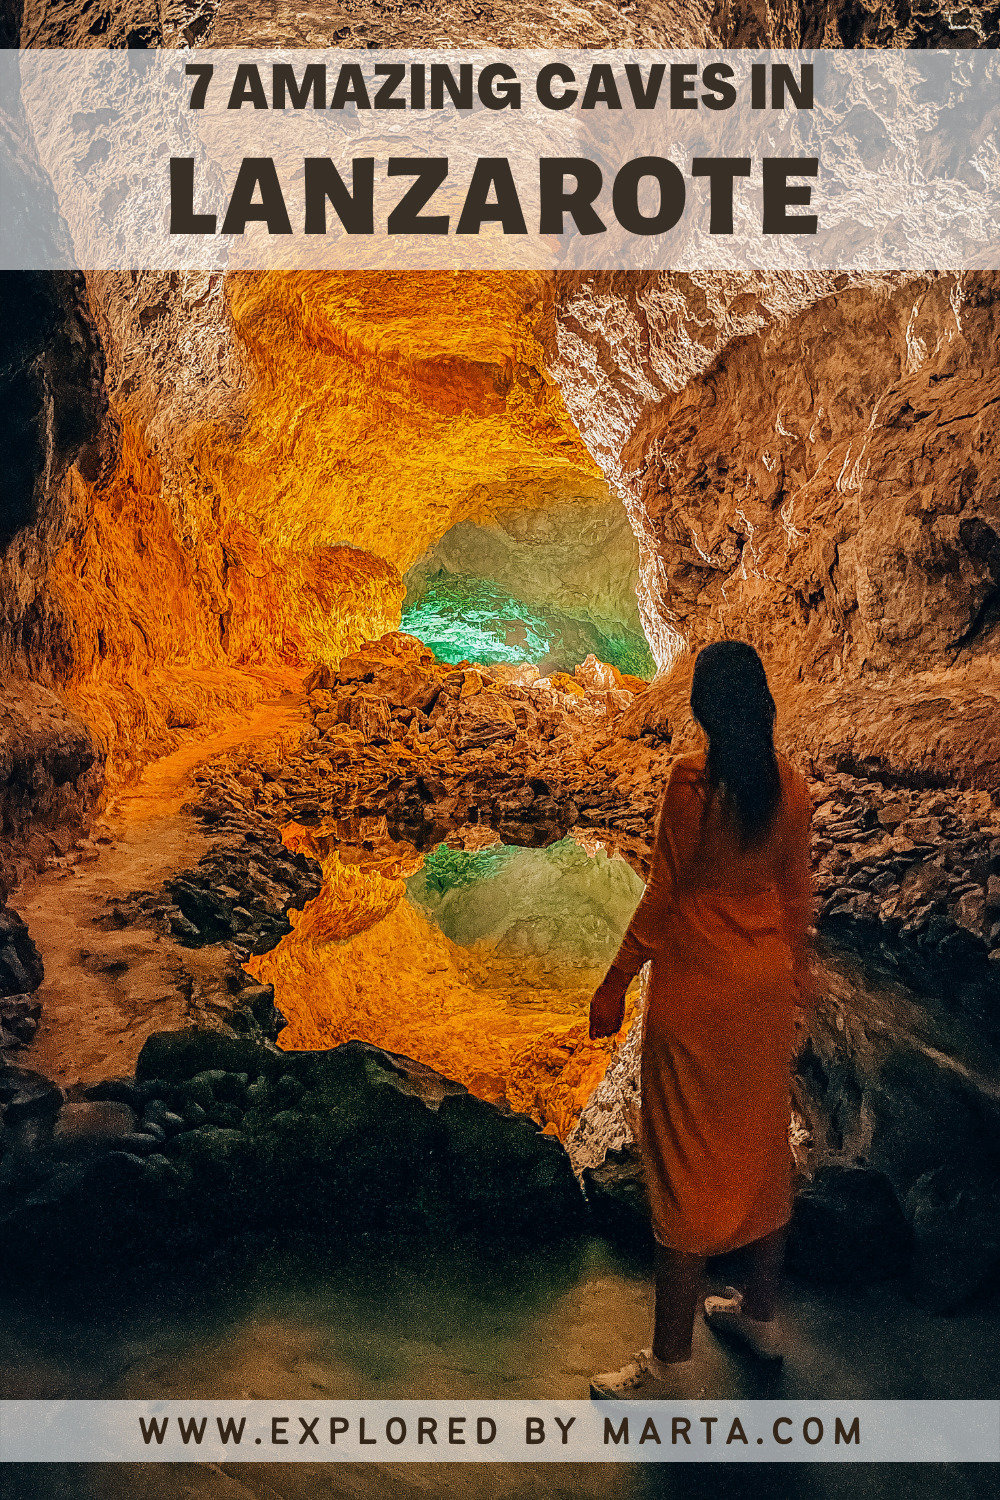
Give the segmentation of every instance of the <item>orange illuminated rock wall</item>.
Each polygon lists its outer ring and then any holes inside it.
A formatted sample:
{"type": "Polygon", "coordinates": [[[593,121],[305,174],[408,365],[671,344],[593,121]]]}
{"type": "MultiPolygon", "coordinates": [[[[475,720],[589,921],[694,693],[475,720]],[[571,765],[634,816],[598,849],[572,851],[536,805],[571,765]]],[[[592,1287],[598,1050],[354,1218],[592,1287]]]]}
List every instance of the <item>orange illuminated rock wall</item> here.
{"type": "Polygon", "coordinates": [[[105,358],[109,407],[100,459],[88,478],[71,468],[58,495],[59,524],[49,528],[47,557],[26,564],[16,582],[31,624],[21,666],[57,688],[90,725],[108,756],[111,781],[127,781],[150,756],[172,749],[182,732],[231,716],[257,699],[294,684],[314,661],[330,661],[398,624],[403,591],[400,574],[459,519],[487,520],[499,509],[607,501],[607,488],[545,371],[539,330],[549,311],[550,284],[542,274],[250,274],[234,276],[99,273],[88,278],[90,309],[105,358]]]}
{"type": "Polygon", "coordinates": [[[608,1066],[613,1044],[588,1041],[586,1020],[590,996],[600,975],[574,970],[565,987],[552,988],[528,959],[502,957],[457,946],[405,898],[404,879],[422,864],[421,856],[389,858],[376,855],[365,865],[343,863],[338,852],[292,824],[285,841],[322,861],[325,888],[301,913],[290,913],[293,932],[276,948],[246,966],[261,982],[274,985],[276,1003],[289,1022],[278,1041],[285,1050],[319,1050],[355,1038],[417,1059],[465,1085],[478,1096],[531,1114],[543,1125],[565,1138],[608,1066]]]}
{"type": "Polygon", "coordinates": [[[404,571],[459,520],[489,520],[499,509],[539,507],[572,497],[607,500],[604,478],[585,448],[545,367],[539,332],[552,284],[542,273],[272,273],[232,277],[229,301],[234,330],[246,349],[249,372],[245,422],[237,446],[223,438],[202,464],[254,534],[298,553],[340,542],[374,553],[404,571]]]}

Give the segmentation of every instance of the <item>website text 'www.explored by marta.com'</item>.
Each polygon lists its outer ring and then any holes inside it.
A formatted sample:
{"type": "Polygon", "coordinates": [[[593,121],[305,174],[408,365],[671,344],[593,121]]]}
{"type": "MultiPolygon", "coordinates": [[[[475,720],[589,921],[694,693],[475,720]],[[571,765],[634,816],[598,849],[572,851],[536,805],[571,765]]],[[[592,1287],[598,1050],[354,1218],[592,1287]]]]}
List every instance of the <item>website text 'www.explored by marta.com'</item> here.
{"type": "Polygon", "coordinates": [[[282,1402],[249,1401],[0,1401],[0,1458],[9,1462],[217,1462],[435,1462],[996,1462],[1000,1457],[1000,1403],[993,1401],[766,1400],[661,1402],[368,1400],[282,1402]]]}

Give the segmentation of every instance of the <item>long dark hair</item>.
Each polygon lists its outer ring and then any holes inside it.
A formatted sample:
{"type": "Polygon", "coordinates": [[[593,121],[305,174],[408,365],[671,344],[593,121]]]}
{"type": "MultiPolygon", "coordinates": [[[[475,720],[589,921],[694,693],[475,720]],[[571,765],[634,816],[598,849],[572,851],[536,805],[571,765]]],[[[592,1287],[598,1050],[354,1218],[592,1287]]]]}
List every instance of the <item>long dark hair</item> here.
{"type": "Polygon", "coordinates": [[[694,716],[708,737],[707,768],[710,785],[720,793],[724,813],[733,819],[740,842],[746,847],[763,841],[768,834],[781,798],[781,785],[774,745],[775,705],[760,658],[752,646],[742,641],[721,641],[701,649],[695,662],[690,703],[694,716]]]}

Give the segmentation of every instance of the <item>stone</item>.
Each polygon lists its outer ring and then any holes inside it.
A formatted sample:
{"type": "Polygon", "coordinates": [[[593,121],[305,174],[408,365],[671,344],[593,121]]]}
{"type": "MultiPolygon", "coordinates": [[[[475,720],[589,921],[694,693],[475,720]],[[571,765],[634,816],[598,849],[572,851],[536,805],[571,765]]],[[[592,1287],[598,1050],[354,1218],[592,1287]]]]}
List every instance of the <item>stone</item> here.
{"type": "Polygon", "coordinates": [[[135,1111],[126,1103],[111,1101],[90,1101],[79,1103],[67,1103],[63,1105],[53,1130],[53,1140],[58,1144],[85,1145],[100,1145],[132,1134],[136,1130],[137,1118],[135,1111]]]}
{"type": "Polygon", "coordinates": [[[517,728],[512,707],[496,691],[484,691],[462,703],[459,716],[457,745],[459,749],[469,749],[491,745],[501,740],[513,740],[516,736],[517,728]]]}
{"type": "Polygon", "coordinates": [[[622,674],[612,665],[601,661],[591,652],[574,670],[574,676],[581,685],[588,689],[608,691],[622,688],[622,674]]]}
{"type": "Polygon", "coordinates": [[[896,829],[907,820],[910,812],[910,806],[908,802],[901,800],[884,803],[878,810],[877,819],[881,827],[891,831],[896,829]]]}
{"type": "Polygon", "coordinates": [[[114,1101],[129,1106],[133,1111],[142,1114],[145,1100],[141,1089],[132,1076],[117,1076],[86,1086],[83,1090],[84,1097],[88,1100],[99,1101],[114,1101]]]}
{"type": "Polygon", "coordinates": [[[640,1151],[635,1145],[619,1149],[610,1149],[600,1165],[585,1168],[582,1175],[583,1186],[595,1228],[614,1242],[652,1248],[652,1232],[648,1196],[640,1151]]]}
{"type": "Polygon", "coordinates": [[[389,702],[383,698],[355,697],[350,700],[349,719],[350,727],[358,731],[363,737],[366,744],[375,744],[384,743],[392,739],[392,726],[389,702]]]}
{"type": "Polygon", "coordinates": [[[249,1147],[246,1135],[238,1129],[226,1128],[212,1124],[207,1124],[176,1136],[172,1144],[173,1151],[197,1168],[208,1169],[215,1174],[238,1170],[241,1159],[246,1157],[249,1147]]]}
{"type": "Polygon", "coordinates": [[[203,1028],[190,1028],[182,1031],[153,1033],[143,1045],[136,1063],[136,1078],[141,1081],[154,1078],[175,1082],[193,1078],[198,1074],[213,1069],[245,1073],[253,1077],[273,1070],[280,1059],[252,1040],[233,1037],[203,1028]]]}
{"type": "Polygon", "coordinates": [[[437,1115],[445,1128],[448,1154],[447,1184],[456,1201],[452,1205],[460,1223],[508,1237],[552,1238],[580,1229],[584,1215],[584,1199],[561,1142],[546,1134],[527,1116],[504,1113],[470,1094],[451,1094],[442,1100],[437,1115]]]}
{"type": "Polygon", "coordinates": [[[18,1048],[29,1044],[37,1031],[41,1015],[41,1002],[31,995],[0,997],[0,1046],[18,1048]]]}
{"type": "Polygon", "coordinates": [[[57,1115],[64,1101],[63,1091],[54,1083],[35,1071],[12,1067],[2,1067],[0,1071],[0,1107],[5,1125],[12,1127],[31,1119],[50,1119],[57,1115]]]}
{"type": "Polygon", "coordinates": [[[888,1179],[880,1173],[864,1166],[822,1166],[811,1183],[795,1199],[788,1240],[788,1265],[792,1273],[808,1281],[842,1283],[866,1283],[899,1276],[906,1271],[910,1254],[910,1231],[888,1179]]]}

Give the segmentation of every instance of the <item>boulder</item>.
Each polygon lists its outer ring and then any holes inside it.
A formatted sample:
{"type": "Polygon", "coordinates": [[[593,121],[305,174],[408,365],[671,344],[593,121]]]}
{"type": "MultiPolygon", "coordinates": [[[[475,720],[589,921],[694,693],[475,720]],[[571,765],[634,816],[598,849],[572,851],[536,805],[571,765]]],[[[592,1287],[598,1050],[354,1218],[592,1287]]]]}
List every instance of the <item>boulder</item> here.
{"type": "Polygon", "coordinates": [[[114,1101],[127,1105],[138,1113],[142,1113],[144,1102],[143,1093],[133,1077],[125,1076],[117,1076],[89,1085],[83,1089],[85,1099],[95,1101],[114,1101]]]}
{"type": "Polygon", "coordinates": [[[234,999],[238,1008],[249,1013],[254,1023],[268,1040],[274,1041],[287,1024],[287,1020],[275,1004],[273,986],[269,985],[249,985],[240,990],[234,999]]]}
{"type": "Polygon", "coordinates": [[[384,697],[356,696],[349,701],[349,725],[362,735],[366,744],[386,743],[393,738],[390,704],[384,697]]]}
{"type": "Polygon", "coordinates": [[[33,993],[43,983],[44,967],[38,950],[30,936],[25,922],[17,913],[6,907],[0,907],[0,996],[21,996],[33,993]]]}
{"type": "Polygon", "coordinates": [[[471,1095],[450,1095],[443,1100],[437,1113],[446,1133],[446,1182],[452,1211],[460,1228],[484,1230],[502,1237],[555,1238],[581,1228],[585,1213],[584,1198],[563,1146],[554,1136],[546,1135],[529,1116],[506,1112],[471,1095]]]}
{"type": "Polygon", "coordinates": [[[316,692],[327,692],[335,686],[337,672],[328,665],[323,663],[317,663],[309,672],[304,681],[304,690],[307,695],[316,692]]]}
{"type": "Polygon", "coordinates": [[[59,1145],[96,1146],[131,1135],[137,1128],[136,1112],[125,1103],[110,1101],[88,1101],[65,1104],[58,1117],[53,1132],[53,1142],[59,1145]]]}
{"type": "Polygon", "coordinates": [[[174,1082],[190,1079],[211,1069],[244,1074],[254,1077],[280,1070],[281,1056],[249,1038],[238,1038],[204,1028],[188,1028],[180,1031],[153,1033],[144,1044],[136,1062],[136,1077],[139,1081],[156,1079],[174,1082]]]}
{"type": "Polygon", "coordinates": [[[29,1045],[37,1030],[41,1014],[41,1002],[32,995],[16,995],[0,998],[0,1047],[13,1049],[29,1045]]]}
{"type": "Polygon", "coordinates": [[[532,686],[540,680],[541,673],[537,665],[525,663],[493,663],[486,670],[488,677],[499,684],[523,688],[532,686]]]}
{"type": "Polygon", "coordinates": [[[486,746],[501,740],[512,740],[516,737],[517,725],[511,705],[497,693],[485,690],[461,702],[458,720],[458,749],[469,749],[486,746]]]}
{"type": "Polygon", "coordinates": [[[600,661],[592,652],[574,670],[574,677],[588,690],[610,690],[622,688],[622,675],[613,665],[600,661]]]}
{"type": "Polygon", "coordinates": [[[6,1126],[14,1127],[30,1119],[50,1119],[57,1115],[63,1103],[64,1097],[63,1091],[54,1083],[35,1071],[13,1067],[0,1068],[0,1113],[6,1126]]]}
{"type": "Polygon", "coordinates": [[[919,1306],[933,1313],[952,1312],[993,1278],[1000,1264],[1000,1174],[995,1165],[992,1169],[957,1162],[941,1166],[919,1178],[905,1198],[904,1209],[912,1230],[913,1254],[910,1272],[910,1295],[919,1306]]]}
{"type": "Polygon", "coordinates": [[[808,1281],[842,1283],[867,1283],[904,1274],[910,1256],[910,1231],[888,1180],[879,1172],[866,1167],[831,1165],[822,1168],[795,1202],[788,1238],[788,1267],[793,1273],[808,1281]]]}

